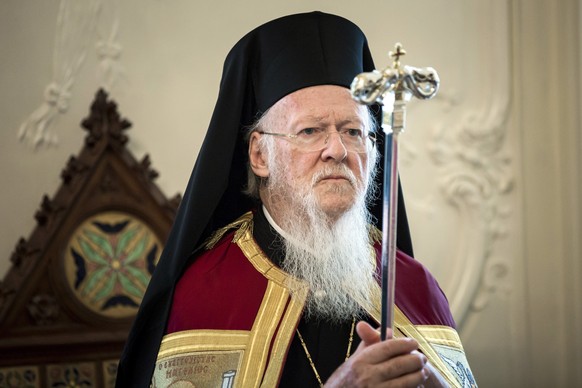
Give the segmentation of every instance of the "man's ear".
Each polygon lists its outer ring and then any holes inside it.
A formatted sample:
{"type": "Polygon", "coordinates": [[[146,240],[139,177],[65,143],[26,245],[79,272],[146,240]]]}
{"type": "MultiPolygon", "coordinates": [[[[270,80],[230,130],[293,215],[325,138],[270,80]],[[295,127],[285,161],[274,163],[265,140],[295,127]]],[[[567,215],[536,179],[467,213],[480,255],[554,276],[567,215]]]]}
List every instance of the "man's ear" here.
{"type": "Polygon", "coordinates": [[[259,144],[261,134],[257,132],[253,132],[250,137],[249,142],[249,159],[250,165],[255,175],[266,179],[269,175],[269,170],[267,162],[267,156],[262,148],[259,144]]]}

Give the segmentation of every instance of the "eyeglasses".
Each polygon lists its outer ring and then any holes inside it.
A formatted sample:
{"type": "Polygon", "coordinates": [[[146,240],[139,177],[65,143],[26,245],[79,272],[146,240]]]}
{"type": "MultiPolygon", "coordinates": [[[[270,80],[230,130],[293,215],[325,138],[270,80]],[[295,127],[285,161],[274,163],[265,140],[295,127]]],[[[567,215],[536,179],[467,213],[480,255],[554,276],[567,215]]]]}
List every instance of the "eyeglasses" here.
{"type": "Polygon", "coordinates": [[[278,133],[274,132],[256,131],[261,134],[278,136],[286,138],[292,143],[297,146],[300,151],[307,152],[319,151],[325,148],[328,144],[330,133],[335,133],[339,134],[342,143],[348,152],[361,153],[367,153],[372,150],[376,141],[375,133],[364,134],[363,130],[357,129],[343,129],[339,131],[327,131],[322,128],[306,128],[295,134],[278,133]]]}

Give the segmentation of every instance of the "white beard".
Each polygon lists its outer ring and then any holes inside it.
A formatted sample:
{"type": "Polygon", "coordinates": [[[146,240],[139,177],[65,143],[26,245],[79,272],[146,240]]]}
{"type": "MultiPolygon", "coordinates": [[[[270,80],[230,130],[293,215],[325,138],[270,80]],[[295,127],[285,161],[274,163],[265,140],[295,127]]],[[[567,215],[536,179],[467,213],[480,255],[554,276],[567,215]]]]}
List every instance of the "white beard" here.
{"type": "MultiPolygon", "coordinates": [[[[294,277],[304,280],[310,288],[306,303],[305,314],[307,319],[327,320],[332,322],[345,321],[353,316],[359,317],[372,306],[372,290],[376,283],[375,276],[376,263],[372,253],[369,235],[369,216],[365,203],[366,188],[361,188],[355,204],[335,221],[330,221],[326,214],[320,209],[312,186],[303,188],[297,187],[276,172],[269,177],[269,193],[284,201],[278,201],[278,206],[285,206],[284,216],[279,225],[283,232],[283,243],[285,254],[282,269],[294,277]]],[[[345,165],[337,164],[319,173],[325,175],[329,169],[351,175],[352,186],[356,186],[356,179],[345,165]]],[[[313,179],[313,185],[318,180],[316,175],[313,179]]]]}

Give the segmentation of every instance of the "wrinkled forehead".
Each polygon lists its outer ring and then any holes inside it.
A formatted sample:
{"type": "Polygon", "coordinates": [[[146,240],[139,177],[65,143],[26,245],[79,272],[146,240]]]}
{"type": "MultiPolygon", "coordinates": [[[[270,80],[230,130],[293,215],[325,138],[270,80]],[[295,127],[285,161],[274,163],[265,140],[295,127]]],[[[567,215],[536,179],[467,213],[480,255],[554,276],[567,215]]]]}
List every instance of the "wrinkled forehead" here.
{"type": "Polygon", "coordinates": [[[319,85],[301,89],[287,95],[275,103],[271,109],[284,123],[291,124],[298,121],[326,124],[341,122],[363,125],[366,125],[370,119],[370,114],[367,107],[356,102],[352,97],[349,90],[344,87],[332,85],[319,85]]]}

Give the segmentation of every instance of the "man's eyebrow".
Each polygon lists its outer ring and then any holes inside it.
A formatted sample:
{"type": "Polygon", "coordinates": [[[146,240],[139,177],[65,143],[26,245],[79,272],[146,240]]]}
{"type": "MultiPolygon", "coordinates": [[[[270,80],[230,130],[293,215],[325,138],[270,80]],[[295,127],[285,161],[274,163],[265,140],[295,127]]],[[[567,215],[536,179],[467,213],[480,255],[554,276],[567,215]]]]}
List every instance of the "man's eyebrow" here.
{"type": "MultiPolygon", "coordinates": [[[[349,117],[336,123],[339,127],[343,127],[343,126],[356,124],[359,125],[364,125],[364,120],[357,115],[349,117]]],[[[328,118],[324,116],[306,115],[296,120],[296,124],[301,124],[306,121],[309,121],[319,123],[325,122],[328,118]]]]}

